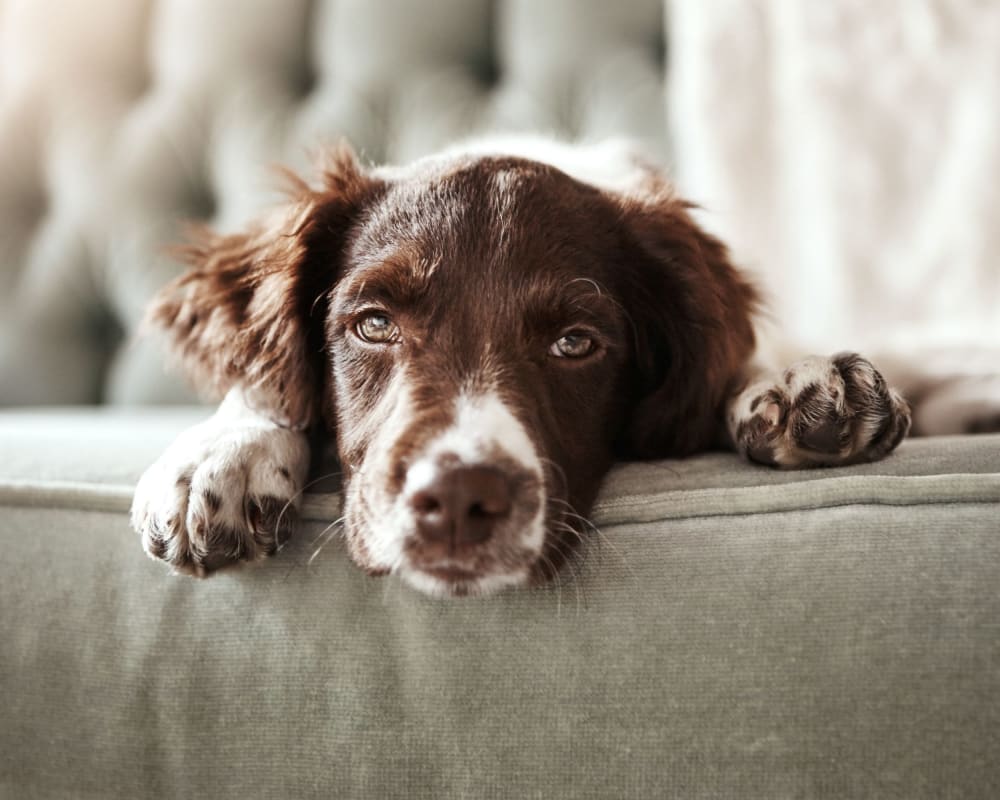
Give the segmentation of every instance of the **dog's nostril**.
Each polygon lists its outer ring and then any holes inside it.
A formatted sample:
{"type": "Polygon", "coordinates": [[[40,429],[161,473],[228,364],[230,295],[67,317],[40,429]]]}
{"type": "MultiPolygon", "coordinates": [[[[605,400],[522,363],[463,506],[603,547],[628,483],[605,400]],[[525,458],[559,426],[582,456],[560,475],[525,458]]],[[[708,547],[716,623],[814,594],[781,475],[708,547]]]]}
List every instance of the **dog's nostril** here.
{"type": "Polygon", "coordinates": [[[503,472],[491,467],[460,467],[439,472],[434,479],[409,499],[410,508],[414,512],[420,533],[424,538],[434,541],[449,541],[455,544],[472,544],[484,542],[492,536],[495,524],[510,513],[512,503],[509,483],[503,472]]]}
{"type": "Polygon", "coordinates": [[[421,515],[430,514],[440,511],[441,507],[440,503],[435,497],[424,492],[420,492],[411,499],[411,505],[414,511],[421,515]]]}

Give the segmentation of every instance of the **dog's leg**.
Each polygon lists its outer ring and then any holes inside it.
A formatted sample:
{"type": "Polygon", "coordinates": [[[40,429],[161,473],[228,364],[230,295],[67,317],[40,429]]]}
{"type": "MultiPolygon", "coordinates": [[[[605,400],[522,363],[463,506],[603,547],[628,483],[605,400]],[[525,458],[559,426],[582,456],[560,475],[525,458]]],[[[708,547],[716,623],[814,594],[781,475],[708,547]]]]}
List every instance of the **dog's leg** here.
{"type": "Polygon", "coordinates": [[[304,433],[284,428],[248,407],[239,389],[232,389],[212,417],[182,433],[140,479],[132,504],[132,524],[142,537],[144,549],[151,557],[168,562],[176,571],[201,576],[238,562],[252,561],[274,553],[291,532],[309,465],[309,443],[304,433]]]}
{"type": "Polygon", "coordinates": [[[756,372],[748,386],[733,398],[727,411],[727,426],[731,440],[738,452],[753,461],[773,466],[792,468],[847,464],[874,461],[886,456],[902,441],[909,429],[911,418],[909,405],[899,394],[888,386],[880,373],[869,361],[854,353],[842,353],[829,358],[812,356],[797,362],[782,373],[756,372]]]}

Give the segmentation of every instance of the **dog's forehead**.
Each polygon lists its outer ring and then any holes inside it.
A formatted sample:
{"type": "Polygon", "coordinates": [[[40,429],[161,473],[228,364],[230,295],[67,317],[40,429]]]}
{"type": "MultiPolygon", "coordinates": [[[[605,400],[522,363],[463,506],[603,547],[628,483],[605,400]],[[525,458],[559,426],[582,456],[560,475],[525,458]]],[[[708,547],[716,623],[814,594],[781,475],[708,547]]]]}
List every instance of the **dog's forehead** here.
{"type": "Polygon", "coordinates": [[[335,307],[345,314],[376,306],[416,322],[449,354],[459,347],[472,361],[503,345],[505,355],[513,355],[517,345],[572,322],[596,325],[610,335],[619,333],[621,312],[615,296],[617,245],[616,219],[601,192],[547,165],[515,158],[488,157],[457,162],[397,178],[376,207],[370,208],[347,253],[346,270],[337,286],[335,307]]]}
{"type": "Polygon", "coordinates": [[[377,205],[369,210],[351,249],[356,262],[366,266],[393,259],[399,252],[429,262],[495,261],[506,256],[509,269],[521,265],[529,269],[535,260],[559,261],[558,251],[594,248],[600,239],[608,209],[598,189],[579,182],[547,164],[515,157],[483,156],[436,160],[396,172],[377,205]]]}

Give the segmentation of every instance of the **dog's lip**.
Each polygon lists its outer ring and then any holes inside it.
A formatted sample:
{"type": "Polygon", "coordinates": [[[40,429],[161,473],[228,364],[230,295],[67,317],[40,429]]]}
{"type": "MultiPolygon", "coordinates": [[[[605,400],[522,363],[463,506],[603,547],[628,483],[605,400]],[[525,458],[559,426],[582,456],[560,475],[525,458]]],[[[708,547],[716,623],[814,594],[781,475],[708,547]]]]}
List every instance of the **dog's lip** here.
{"type": "Polygon", "coordinates": [[[452,564],[437,564],[433,565],[422,565],[416,568],[420,571],[437,579],[451,583],[466,583],[476,581],[484,577],[481,573],[470,569],[452,564]]]}

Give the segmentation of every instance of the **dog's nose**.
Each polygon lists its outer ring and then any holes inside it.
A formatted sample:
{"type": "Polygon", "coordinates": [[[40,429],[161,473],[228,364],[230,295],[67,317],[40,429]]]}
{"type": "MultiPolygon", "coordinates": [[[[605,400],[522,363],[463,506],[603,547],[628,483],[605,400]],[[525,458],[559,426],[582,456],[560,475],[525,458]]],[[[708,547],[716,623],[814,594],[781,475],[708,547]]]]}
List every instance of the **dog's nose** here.
{"type": "Polygon", "coordinates": [[[431,541],[450,541],[457,545],[483,543],[492,536],[496,523],[508,515],[511,508],[511,492],[506,476],[498,469],[482,466],[466,466],[439,471],[431,480],[410,497],[409,504],[416,517],[418,528],[422,536],[431,541]]]}

